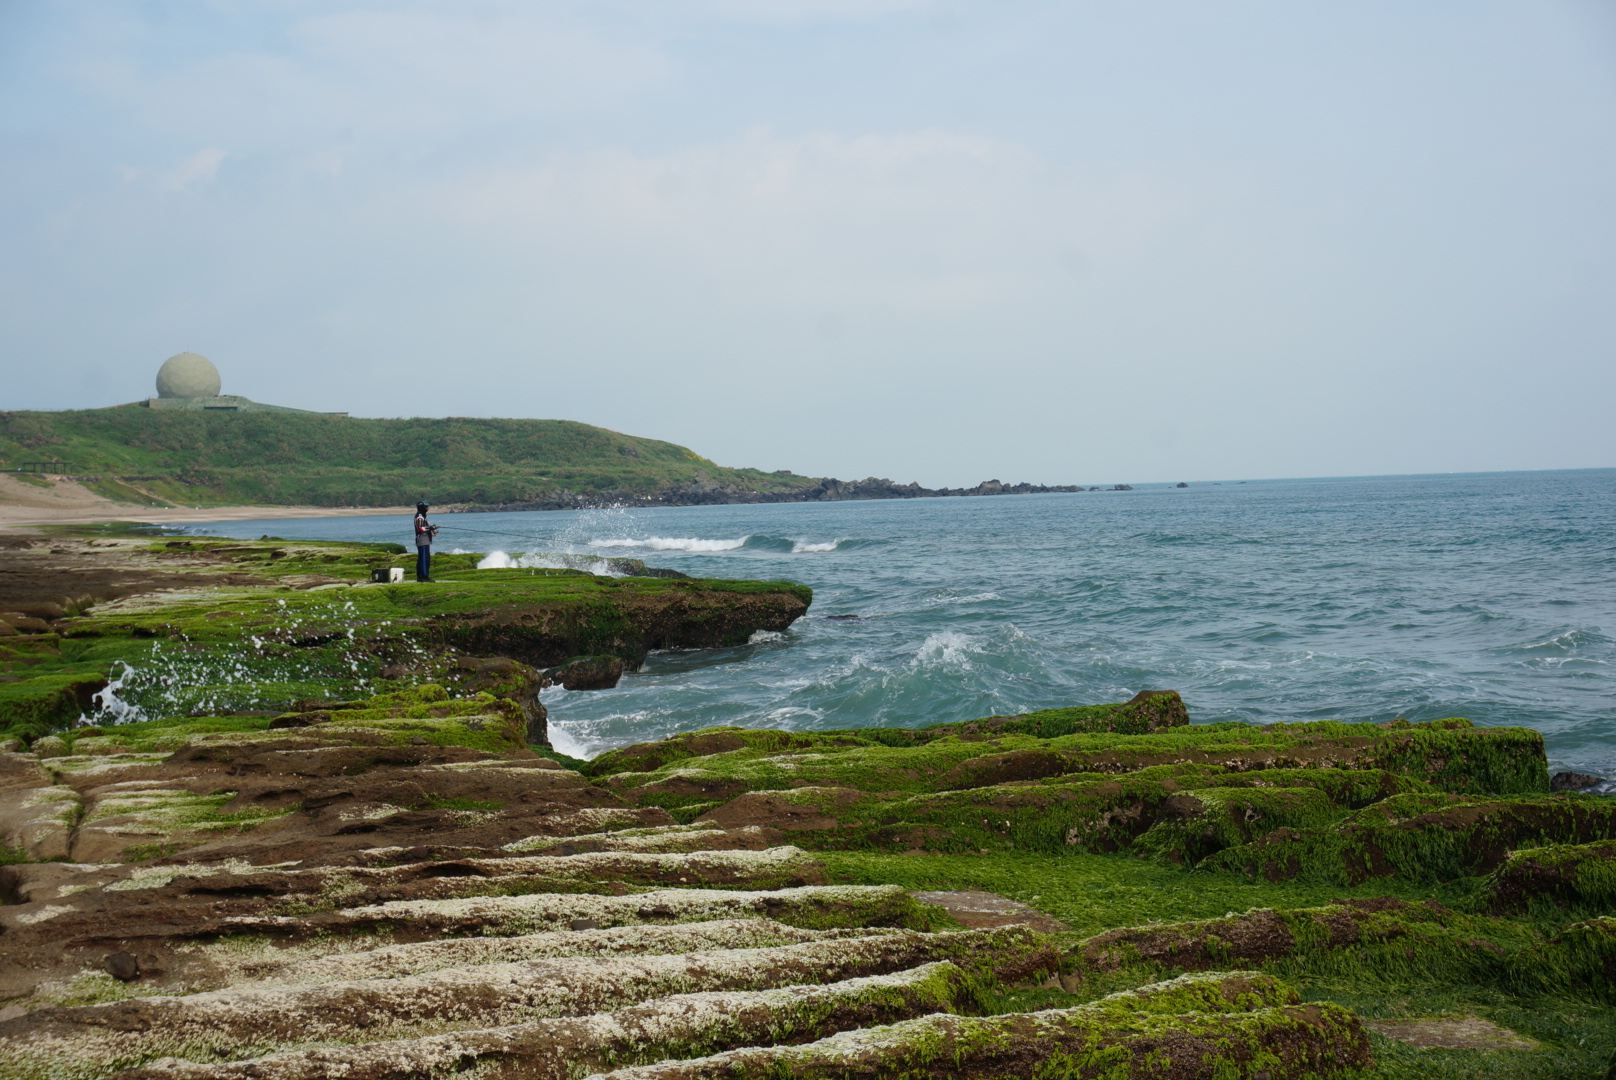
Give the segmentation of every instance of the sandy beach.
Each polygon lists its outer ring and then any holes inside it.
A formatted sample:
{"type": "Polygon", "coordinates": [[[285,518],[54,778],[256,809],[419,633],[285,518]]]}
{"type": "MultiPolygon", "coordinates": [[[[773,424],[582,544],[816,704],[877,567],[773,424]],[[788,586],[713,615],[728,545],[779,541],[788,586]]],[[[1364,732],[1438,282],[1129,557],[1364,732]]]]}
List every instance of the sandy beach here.
{"type": "Polygon", "coordinates": [[[175,524],[205,521],[342,517],[414,513],[410,506],[341,508],[293,506],[158,507],[114,501],[90,491],[76,481],[56,479],[50,487],[39,487],[7,474],[0,474],[0,531],[26,531],[33,527],[49,524],[86,524],[109,521],[126,521],[156,524],[175,524]]]}

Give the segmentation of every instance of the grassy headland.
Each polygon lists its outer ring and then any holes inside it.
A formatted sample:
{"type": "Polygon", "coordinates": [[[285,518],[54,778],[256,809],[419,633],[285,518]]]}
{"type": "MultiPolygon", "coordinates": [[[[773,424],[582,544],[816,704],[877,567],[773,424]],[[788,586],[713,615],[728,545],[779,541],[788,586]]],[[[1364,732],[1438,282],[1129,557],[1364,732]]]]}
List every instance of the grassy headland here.
{"type": "Polygon", "coordinates": [[[59,461],[66,466],[52,471],[92,478],[90,488],[113,499],[148,503],[153,498],[195,505],[395,506],[426,498],[437,504],[494,504],[542,502],[572,495],[614,493],[629,499],[688,484],[775,496],[814,486],[815,480],[786,473],[722,467],[684,447],[569,421],[512,419],[359,419],[316,414],[153,410],[132,405],[90,410],[0,413],[0,468],[15,468],[26,462],[59,461]]]}
{"type": "Polygon", "coordinates": [[[331,507],[396,507],[425,499],[441,509],[547,510],[610,505],[676,505],[847,500],[1082,491],[1083,487],[984,482],[972,488],[930,489],[874,477],[852,481],[720,466],[683,446],[562,420],[458,418],[364,419],[309,413],[154,410],[131,405],[96,410],[0,413],[0,470],[52,463],[41,471],[72,476],[103,497],[131,503],[177,502],[187,506],[257,505],[331,507]]]}

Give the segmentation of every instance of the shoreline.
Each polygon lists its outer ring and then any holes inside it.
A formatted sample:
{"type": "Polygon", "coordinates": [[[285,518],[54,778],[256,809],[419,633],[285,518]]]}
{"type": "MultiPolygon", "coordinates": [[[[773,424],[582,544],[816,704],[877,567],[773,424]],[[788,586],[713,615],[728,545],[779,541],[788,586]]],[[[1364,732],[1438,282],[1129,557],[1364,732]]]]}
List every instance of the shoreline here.
{"type": "Polygon", "coordinates": [[[94,524],[112,522],[132,522],[144,524],[180,524],[200,522],[324,518],[365,516],[410,515],[415,511],[413,506],[356,508],[241,506],[202,508],[157,508],[126,504],[118,504],[89,511],[79,508],[55,508],[0,504],[0,532],[20,531],[52,524],[94,524]]]}
{"type": "Polygon", "coordinates": [[[0,533],[24,531],[47,525],[83,525],[116,522],[151,524],[176,524],[201,522],[395,515],[412,515],[414,506],[354,507],[283,506],[233,505],[209,507],[158,506],[120,501],[102,496],[68,477],[47,477],[48,485],[29,484],[17,476],[0,473],[0,533]]]}

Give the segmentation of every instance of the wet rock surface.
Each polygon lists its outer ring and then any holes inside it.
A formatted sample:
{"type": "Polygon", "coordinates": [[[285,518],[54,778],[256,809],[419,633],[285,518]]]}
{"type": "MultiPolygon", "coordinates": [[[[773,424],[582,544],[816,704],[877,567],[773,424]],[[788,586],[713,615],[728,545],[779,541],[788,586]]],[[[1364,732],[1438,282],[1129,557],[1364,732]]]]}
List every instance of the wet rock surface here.
{"type": "MultiPolygon", "coordinates": [[[[581,1069],[639,1075],[837,1074],[933,1073],[949,1053],[965,1075],[996,1075],[1008,1065],[1094,1043],[1118,1061],[1194,1051],[1225,1071],[1262,1059],[1333,1071],[1364,1056],[1359,1022],[1336,1005],[1300,1005],[1294,991],[1267,974],[1194,973],[1052,1013],[974,1017],[1011,988],[1079,985],[1078,964],[1057,945],[1067,926],[1033,907],[990,892],[834,884],[820,857],[790,840],[840,829],[838,812],[889,804],[891,794],[852,786],[743,792],[744,806],[682,823],[640,785],[611,785],[540,756],[526,746],[527,719],[518,702],[485,694],[459,699],[430,686],[365,700],[313,701],[253,729],[155,728],[142,748],[114,728],[76,737],[61,756],[0,755],[6,826],[37,858],[2,866],[0,1077],[202,1076],[315,1077],[578,1076],[581,1069]],[[1182,1014],[1175,1030],[1144,1021],[1169,1000],[1182,1014]],[[786,812],[806,805],[825,821],[786,812]]],[[[723,732],[684,741],[706,761],[746,749],[748,739],[723,732]]],[[[946,761],[928,774],[957,777],[954,743],[978,756],[998,750],[968,732],[947,736],[946,761]]],[[[1261,963],[1282,951],[1251,947],[1217,955],[1261,963]]],[[[1115,973],[1114,941],[1081,963],[1115,973]]],[[[848,753],[871,747],[865,739],[829,736],[848,753]]],[[[1130,956],[1161,955],[1137,937],[1130,956]]]]}
{"type": "Polygon", "coordinates": [[[795,731],[712,727],[574,762],[544,746],[543,686],[608,687],[650,647],[720,645],[799,617],[811,598],[792,585],[493,571],[431,588],[343,585],[343,574],[396,556],[304,545],[145,542],[137,553],[154,577],[128,596],[18,597],[3,662],[31,672],[27,714],[0,756],[0,1079],[123,1077],[836,1077],[1029,1076],[1055,1062],[1072,1077],[1331,1078],[1374,1067],[1370,1051],[1492,1055],[1556,1053],[1530,1022],[1495,1023],[1483,1008],[1432,1007],[1433,987],[1472,987],[1483,1003],[1551,1002],[1527,1017],[1607,1010],[1616,980],[1616,802],[1587,777],[1549,777],[1537,733],[1462,721],[1194,725],[1179,693],[1148,689],[1127,700],[925,727],[795,731]],[[163,668],[170,705],[197,680],[196,708],[60,723],[98,679],[134,677],[73,663],[138,647],[163,668]],[[292,664],[321,677],[273,683],[292,664]],[[220,584],[220,575],[251,572],[261,584],[220,584]],[[1147,867],[1150,889],[1126,883],[1147,867]]]}
{"type": "Polygon", "coordinates": [[[1365,1026],[1376,1033],[1418,1048],[1524,1050],[1537,1049],[1539,1044],[1487,1020],[1473,1016],[1467,1017],[1368,1022],[1365,1026]]]}
{"type": "Polygon", "coordinates": [[[1069,929],[1066,925],[1029,906],[992,893],[975,890],[955,890],[951,891],[916,891],[910,894],[922,903],[939,907],[958,923],[974,928],[1014,925],[1025,925],[1042,932],[1059,932],[1069,929]]]}

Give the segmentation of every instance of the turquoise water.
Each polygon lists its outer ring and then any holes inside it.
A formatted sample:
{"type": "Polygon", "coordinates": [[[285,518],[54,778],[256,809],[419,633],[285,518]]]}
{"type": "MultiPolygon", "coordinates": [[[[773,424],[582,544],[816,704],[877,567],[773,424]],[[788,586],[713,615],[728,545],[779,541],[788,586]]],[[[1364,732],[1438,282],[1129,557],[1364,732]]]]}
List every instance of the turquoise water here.
{"type": "MultiPolygon", "coordinates": [[[[1178,689],[1197,721],[1468,717],[1480,725],[1529,725],[1545,733],[1554,766],[1616,776],[1616,469],[1560,472],[1226,483],[1061,495],[444,516],[438,550],[562,551],[635,556],[694,575],[796,580],[817,590],[811,613],[788,631],[737,649],[659,653],[610,692],[545,691],[556,747],[576,756],[718,723],[797,728],[920,724],[1131,697],[1138,689],[1178,689]]],[[[189,527],[199,534],[409,541],[408,518],[368,517],[219,523],[189,527]]]]}

